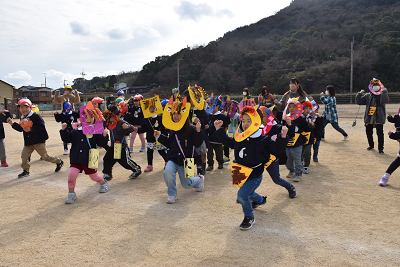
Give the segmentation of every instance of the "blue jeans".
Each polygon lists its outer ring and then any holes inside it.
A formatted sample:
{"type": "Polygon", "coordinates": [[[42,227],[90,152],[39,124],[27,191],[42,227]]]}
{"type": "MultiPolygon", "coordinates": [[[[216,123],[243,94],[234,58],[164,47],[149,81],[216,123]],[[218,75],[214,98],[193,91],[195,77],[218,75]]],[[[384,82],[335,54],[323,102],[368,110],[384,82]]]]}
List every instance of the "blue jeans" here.
{"type": "Polygon", "coordinates": [[[321,140],[316,140],[316,141],[313,145],[313,158],[316,157],[318,157],[319,148],[321,140]]]}
{"type": "Polygon", "coordinates": [[[287,147],[286,149],[287,159],[286,166],[290,172],[294,172],[296,175],[297,176],[302,176],[303,166],[301,158],[302,154],[302,146],[299,146],[295,147],[287,147]]]}
{"type": "Polygon", "coordinates": [[[262,179],[262,173],[261,175],[257,177],[252,179],[248,179],[239,190],[237,194],[237,199],[238,201],[242,206],[244,214],[249,215],[247,214],[252,214],[253,210],[251,201],[258,202],[260,201],[261,196],[254,191],[260,186],[262,179]]]}
{"type": "Polygon", "coordinates": [[[279,166],[279,161],[277,160],[273,162],[268,167],[267,169],[266,169],[274,183],[281,186],[286,188],[288,190],[292,187],[294,186],[286,180],[280,177],[279,166]]]}
{"type": "Polygon", "coordinates": [[[180,166],[172,161],[168,161],[164,171],[163,172],[165,182],[168,188],[167,192],[169,196],[173,196],[177,195],[176,182],[176,173],[178,172],[179,177],[181,185],[185,188],[197,188],[200,184],[201,180],[199,176],[192,178],[185,178],[184,170],[184,166],[180,166]]]}

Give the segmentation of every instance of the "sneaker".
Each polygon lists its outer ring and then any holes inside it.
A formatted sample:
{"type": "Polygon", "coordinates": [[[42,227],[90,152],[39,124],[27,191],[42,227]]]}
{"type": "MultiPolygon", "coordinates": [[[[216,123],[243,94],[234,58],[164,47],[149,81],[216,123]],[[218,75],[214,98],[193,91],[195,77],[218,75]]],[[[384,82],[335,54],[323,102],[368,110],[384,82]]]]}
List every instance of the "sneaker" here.
{"type": "Polygon", "coordinates": [[[387,183],[389,178],[385,177],[387,176],[382,176],[384,177],[381,177],[381,179],[379,183],[379,185],[383,187],[386,186],[387,183]]]}
{"type": "Polygon", "coordinates": [[[225,163],[226,162],[230,162],[230,161],[229,157],[225,156],[223,158],[225,163]]]}
{"type": "Polygon", "coordinates": [[[68,149],[65,149],[63,155],[68,155],[68,149]]]}
{"type": "Polygon", "coordinates": [[[379,154],[384,154],[384,151],[383,150],[379,150],[379,154]]]}
{"type": "Polygon", "coordinates": [[[318,162],[318,157],[313,157],[313,161],[316,162],[318,162]]]}
{"type": "Polygon", "coordinates": [[[30,172],[29,174],[29,171],[23,170],[23,172],[18,175],[18,178],[23,178],[24,177],[29,176],[30,172]]]}
{"type": "Polygon", "coordinates": [[[242,230],[246,230],[250,229],[253,225],[255,221],[254,216],[245,216],[243,221],[240,226],[241,231],[242,230]]]}
{"type": "Polygon", "coordinates": [[[134,172],[128,177],[131,179],[135,179],[142,173],[140,169],[139,171],[134,172]]]}
{"type": "Polygon", "coordinates": [[[112,180],[113,177],[111,176],[113,175],[105,174],[103,175],[103,179],[108,181],[112,180]]]}
{"type": "Polygon", "coordinates": [[[177,196],[175,195],[173,196],[169,196],[167,200],[168,205],[169,204],[171,204],[175,203],[175,202],[177,198],[177,196]]]}
{"type": "Polygon", "coordinates": [[[205,178],[204,176],[200,174],[201,175],[197,175],[199,176],[201,180],[199,185],[197,189],[196,187],[196,189],[197,192],[201,192],[204,188],[204,184],[205,178]]]}
{"type": "Polygon", "coordinates": [[[105,193],[107,192],[109,188],[109,184],[108,184],[107,180],[104,180],[104,184],[100,184],[99,194],[100,193],[105,193]]]}
{"type": "Polygon", "coordinates": [[[367,150],[369,150],[369,151],[375,148],[372,147],[368,147],[367,150]]]}
{"type": "Polygon", "coordinates": [[[148,165],[145,169],[144,172],[149,172],[153,170],[153,166],[152,165],[148,165]]]}
{"type": "Polygon", "coordinates": [[[218,165],[218,169],[223,169],[223,164],[219,164],[221,165],[218,165]]]}
{"type": "Polygon", "coordinates": [[[321,138],[321,141],[325,141],[325,138],[321,138]]]}
{"type": "Polygon", "coordinates": [[[348,134],[347,136],[344,136],[343,141],[345,141],[349,138],[348,134]]]}
{"type": "Polygon", "coordinates": [[[261,203],[253,202],[252,200],[252,208],[254,209],[258,207],[267,203],[267,196],[261,196],[263,197],[263,201],[261,203]]]}
{"type": "Polygon", "coordinates": [[[300,175],[296,175],[293,179],[293,181],[297,182],[301,181],[301,177],[302,178],[300,175]]]}
{"type": "Polygon", "coordinates": [[[129,147],[129,152],[133,152],[133,147],[129,147]]]}
{"type": "Polygon", "coordinates": [[[60,171],[64,164],[64,163],[62,160],[58,163],[57,164],[55,171],[56,172],[60,171]]]}
{"type": "Polygon", "coordinates": [[[212,171],[213,170],[213,166],[208,166],[206,169],[206,171],[212,171]]]}
{"type": "Polygon", "coordinates": [[[309,174],[309,168],[308,167],[304,167],[303,170],[304,175],[305,174],[309,174]]]}
{"type": "Polygon", "coordinates": [[[9,166],[7,162],[5,161],[1,161],[1,165],[0,166],[3,167],[8,167],[9,166]]]}
{"type": "Polygon", "coordinates": [[[289,189],[288,190],[290,199],[291,198],[296,198],[297,195],[296,190],[294,186],[293,186],[289,189]]]}
{"type": "Polygon", "coordinates": [[[293,172],[289,172],[286,176],[286,178],[291,178],[295,177],[295,173],[293,172]]]}
{"type": "Polygon", "coordinates": [[[142,148],[138,151],[141,152],[146,152],[146,148],[144,147],[140,147],[142,148]]]}
{"type": "Polygon", "coordinates": [[[72,204],[77,198],[76,193],[74,192],[70,192],[65,200],[65,204],[72,204]]]}

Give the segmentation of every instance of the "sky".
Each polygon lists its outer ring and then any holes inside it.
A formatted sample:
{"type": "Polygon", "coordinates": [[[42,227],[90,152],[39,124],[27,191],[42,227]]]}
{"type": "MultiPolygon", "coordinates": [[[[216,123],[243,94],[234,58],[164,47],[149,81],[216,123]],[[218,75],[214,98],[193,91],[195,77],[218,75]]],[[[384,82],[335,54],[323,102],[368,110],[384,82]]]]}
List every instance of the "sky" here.
{"type": "Polygon", "coordinates": [[[104,76],[132,71],[140,71],[142,66],[160,56],[173,54],[184,48],[207,44],[240,27],[252,24],[276,13],[289,5],[292,0],[283,0],[279,1],[265,0],[232,1],[224,0],[202,0],[198,1],[154,0],[141,1],[127,0],[54,0],[50,1],[36,0],[3,0],[0,12],[0,79],[18,88],[25,85],[40,86],[46,86],[57,90],[65,84],[72,85],[75,78],[81,77],[85,72],[85,79],[91,79],[96,76],[104,76]]]}

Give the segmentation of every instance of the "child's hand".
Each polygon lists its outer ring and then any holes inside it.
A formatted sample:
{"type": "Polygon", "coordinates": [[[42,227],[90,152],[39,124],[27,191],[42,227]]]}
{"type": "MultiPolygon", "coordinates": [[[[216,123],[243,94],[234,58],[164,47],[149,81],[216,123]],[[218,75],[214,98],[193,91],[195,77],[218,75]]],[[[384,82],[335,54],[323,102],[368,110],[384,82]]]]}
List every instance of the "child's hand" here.
{"type": "Polygon", "coordinates": [[[314,122],[310,122],[310,125],[313,126],[315,125],[314,122]]]}
{"type": "Polygon", "coordinates": [[[199,121],[200,120],[196,117],[193,122],[194,122],[195,126],[199,121]]]}
{"type": "Polygon", "coordinates": [[[285,120],[289,127],[290,125],[291,127],[291,119],[288,115],[285,119],[285,120]]]}
{"type": "Polygon", "coordinates": [[[10,111],[7,110],[5,109],[0,111],[2,112],[0,113],[4,113],[3,114],[10,111]]]}
{"type": "Polygon", "coordinates": [[[203,127],[207,130],[209,127],[210,129],[210,125],[207,124],[203,127]]]}
{"type": "Polygon", "coordinates": [[[160,135],[160,132],[156,130],[154,130],[154,134],[153,134],[156,139],[158,139],[160,135]]]}
{"type": "Polygon", "coordinates": [[[58,115],[59,114],[57,110],[54,114],[54,115],[58,115]]]}
{"type": "Polygon", "coordinates": [[[315,118],[316,117],[320,117],[320,114],[318,113],[314,113],[315,118]]]}
{"type": "Polygon", "coordinates": [[[389,137],[392,133],[390,130],[388,133],[389,137]]]}
{"type": "Polygon", "coordinates": [[[123,129],[128,129],[129,127],[130,126],[126,123],[125,122],[122,126],[123,129]]]}
{"type": "Polygon", "coordinates": [[[199,132],[200,132],[201,128],[201,124],[199,120],[196,124],[196,131],[199,132]]]}
{"type": "Polygon", "coordinates": [[[288,132],[288,128],[286,126],[282,126],[281,132],[281,136],[282,138],[286,138],[287,132],[288,132]]]}
{"type": "Polygon", "coordinates": [[[365,90],[362,89],[360,92],[361,93],[365,93],[365,90]]]}
{"type": "Polygon", "coordinates": [[[320,96],[324,96],[324,92],[322,92],[321,91],[320,96]]]}
{"type": "Polygon", "coordinates": [[[392,117],[391,113],[389,113],[388,116],[391,117],[392,117]]]}
{"type": "Polygon", "coordinates": [[[108,132],[108,130],[106,127],[103,132],[103,135],[104,137],[107,136],[108,132]]]}
{"type": "Polygon", "coordinates": [[[26,132],[31,132],[31,128],[30,127],[26,127],[22,129],[26,132]]]}
{"type": "Polygon", "coordinates": [[[67,127],[67,123],[62,123],[62,130],[65,130],[67,127]]]}
{"type": "Polygon", "coordinates": [[[216,120],[214,123],[214,125],[216,129],[217,130],[221,128],[223,124],[223,121],[221,120],[216,120]]]}
{"type": "Polygon", "coordinates": [[[312,96],[308,96],[309,101],[313,101],[313,97],[312,96]]]}
{"type": "Polygon", "coordinates": [[[7,118],[7,121],[5,121],[11,125],[13,124],[13,123],[11,118],[7,118]]]}

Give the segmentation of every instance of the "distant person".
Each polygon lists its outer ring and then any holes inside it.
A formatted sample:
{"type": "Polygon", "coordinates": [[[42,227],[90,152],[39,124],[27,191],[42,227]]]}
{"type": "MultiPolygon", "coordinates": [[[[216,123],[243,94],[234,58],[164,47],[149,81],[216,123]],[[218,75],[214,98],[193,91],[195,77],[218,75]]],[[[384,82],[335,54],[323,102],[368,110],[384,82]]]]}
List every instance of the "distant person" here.
{"type": "MultiPolygon", "coordinates": [[[[325,108],[323,113],[324,123],[324,128],[329,122],[332,126],[332,127],[343,135],[343,141],[346,141],[349,137],[347,133],[341,128],[339,127],[338,122],[338,117],[336,104],[335,91],[334,87],[331,85],[327,85],[325,93],[321,92],[321,101],[325,104],[325,108]],[[327,97],[323,96],[325,94],[327,97]]],[[[322,140],[325,140],[324,137],[325,128],[323,131],[322,140]]]]}
{"type": "MultiPolygon", "coordinates": [[[[74,111],[72,110],[72,106],[70,102],[64,102],[63,107],[63,109],[61,113],[55,112],[54,115],[56,122],[61,122],[61,124],[66,123],[69,130],[72,130],[72,123],[76,123],[80,117],[79,112],[74,111]]],[[[64,142],[63,141],[64,151],[63,155],[68,155],[68,143],[64,142]]]]}
{"type": "Polygon", "coordinates": [[[249,91],[249,87],[248,89],[247,87],[243,89],[243,100],[247,99],[251,99],[250,92],[249,91]]]}
{"type": "Polygon", "coordinates": [[[385,104],[389,102],[388,91],[380,81],[380,80],[373,78],[369,84],[369,88],[370,92],[363,95],[363,93],[366,91],[362,90],[356,95],[356,103],[359,105],[366,105],[364,117],[364,121],[366,129],[366,133],[369,146],[366,150],[370,150],[374,149],[373,132],[373,128],[376,128],[376,132],[378,137],[378,149],[380,154],[384,154],[384,140],[383,125],[386,120],[386,113],[385,104]]]}
{"type": "Polygon", "coordinates": [[[274,101],[276,98],[276,96],[271,94],[267,86],[263,86],[261,90],[261,92],[259,96],[258,97],[258,101],[259,105],[263,106],[270,107],[273,105],[274,105],[274,101]]]}
{"type": "Polygon", "coordinates": [[[12,127],[15,131],[23,132],[24,142],[24,146],[21,155],[22,162],[21,166],[24,171],[18,175],[18,178],[29,176],[30,164],[30,158],[33,151],[36,150],[43,160],[56,164],[55,172],[59,172],[64,163],[61,159],[53,156],[48,155],[45,142],[48,138],[48,134],[45,127],[45,123],[42,117],[38,114],[32,111],[32,104],[29,99],[23,98],[18,101],[18,109],[21,114],[20,123],[12,122],[12,118],[8,118],[7,121],[12,127]]]}
{"type": "Polygon", "coordinates": [[[315,126],[312,132],[313,132],[314,137],[313,146],[313,160],[314,162],[318,162],[318,158],[319,148],[323,132],[324,126],[324,121],[323,117],[319,114],[319,106],[317,103],[313,102],[313,106],[314,104],[317,106],[312,108],[314,109],[313,113],[316,119],[315,122],[315,126]]]}
{"type": "MultiPolygon", "coordinates": [[[[128,112],[129,111],[130,115],[126,117],[126,121],[130,124],[137,128],[141,127],[144,118],[142,109],[139,101],[143,100],[143,96],[140,94],[136,94],[133,98],[133,106],[129,108],[128,112]]],[[[139,133],[139,138],[141,142],[141,147],[139,151],[140,152],[146,152],[146,144],[144,136],[144,133],[139,133]]],[[[133,153],[133,147],[134,143],[137,133],[137,131],[131,132],[130,139],[129,151],[133,153]]]]}
{"type": "Polygon", "coordinates": [[[11,113],[7,110],[2,110],[0,113],[0,153],[1,167],[7,167],[9,166],[6,160],[5,141],[4,143],[5,135],[3,123],[8,121],[6,120],[9,118],[11,118],[11,113]]]}

